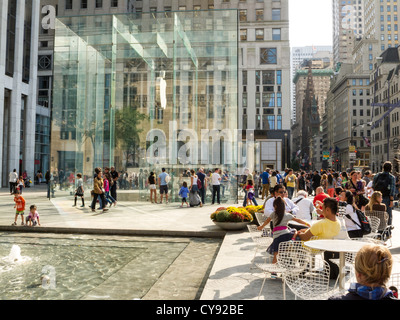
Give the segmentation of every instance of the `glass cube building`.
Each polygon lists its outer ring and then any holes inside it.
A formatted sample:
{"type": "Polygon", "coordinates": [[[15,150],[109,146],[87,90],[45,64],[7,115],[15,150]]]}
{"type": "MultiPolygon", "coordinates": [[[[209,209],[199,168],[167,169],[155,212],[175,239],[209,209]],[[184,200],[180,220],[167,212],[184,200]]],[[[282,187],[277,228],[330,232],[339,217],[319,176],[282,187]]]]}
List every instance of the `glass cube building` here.
{"type": "Polygon", "coordinates": [[[56,22],[54,58],[54,77],[51,154],[51,169],[57,178],[63,177],[64,186],[73,186],[75,173],[81,172],[89,189],[93,182],[94,168],[114,167],[120,174],[118,196],[120,200],[147,201],[149,196],[147,181],[150,171],[155,172],[157,177],[163,167],[172,178],[169,184],[170,201],[179,201],[178,192],[183,181],[191,182],[186,171],[203,167],[206,173],[218,168],[229,172],[230,179],[223,188],[227,200],[237,200],[237,182],[238,158],[243,159],[241,148],[242,133],[238,128],[238,21],[237,10],[210,10],[205,11],[153,12],[149,13],[59,17],[56,22]]]}

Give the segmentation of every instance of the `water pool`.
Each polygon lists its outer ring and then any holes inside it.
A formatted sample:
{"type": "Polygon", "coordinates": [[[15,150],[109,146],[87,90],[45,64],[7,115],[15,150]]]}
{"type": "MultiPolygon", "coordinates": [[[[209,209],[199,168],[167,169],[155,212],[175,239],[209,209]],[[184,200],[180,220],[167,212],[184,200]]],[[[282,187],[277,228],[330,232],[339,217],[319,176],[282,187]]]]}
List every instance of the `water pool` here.
{"type": "Polygon", "coordinates": [[[199,295],[199,291],[219,248],[220,240],[212,239],[197,239],[134,237],[79,235],[0,233],[0,300],[54,300],[135,299],[196,299],[199,295]],[[15,261],[9,259],[13,246],[20,248],[20,259],[15,261]]]}

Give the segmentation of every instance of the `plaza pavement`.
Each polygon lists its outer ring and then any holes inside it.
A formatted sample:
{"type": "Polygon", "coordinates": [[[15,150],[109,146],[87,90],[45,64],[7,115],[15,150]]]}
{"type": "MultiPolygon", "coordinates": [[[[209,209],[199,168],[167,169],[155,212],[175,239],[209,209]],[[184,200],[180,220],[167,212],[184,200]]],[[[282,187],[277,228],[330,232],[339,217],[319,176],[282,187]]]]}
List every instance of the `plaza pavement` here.
{"type": "MultiPolygon", "coordinates": [[[[251,264],[255,249],[248,230],[230,232],[226,232],[220,229],[210,220],[210,215],[219,205],[206,204],[201,208],[181,208],[179,203],[161,204],[118,202],[117,206],[104,213],[100,209],[93,213],[90,208],[90,197],[86,198],[86,208],[80,208],[81,203],[79,199],[76,207],[72,207],[73,197],[66,191],[57,191],[54,198],[48,200],[45,184],[24,190],[23,195],[26,201],[26,215],[31,204],[36,204],[40,215],[41,226],[32,228],[20,226],[20,219],[17,226],[11,226],[15,212],[13,198],[7,189],[0,189],[0,232],[71,233],[115,235],[190,237],[207,238],[220,238],[222,242],[205,283],[203,291],[199,299],[204,300],[251,300],[258,299],[259,292],[265,275],[251,264]]],[[[391,251],[395,261],[393,272],[400,272],[400,213],[396,209],[393,221],[395,228],[393,232],[391,251]]],[[[259,299],[276,300],[282,300],[282,283],[280,279],[272,279],[268,277],[259,299]]],[[[287,287],[286,292],[288,300],[293,300],[294,296],[287,287]]],[[[265,254],[260,252],[256,257],[257,261],[262,262],[265,254]]],[[[191,268],[189,256],[187,268],[191,268]]],[[[220,204],[225,206],[229,204],[220,204]]]]}

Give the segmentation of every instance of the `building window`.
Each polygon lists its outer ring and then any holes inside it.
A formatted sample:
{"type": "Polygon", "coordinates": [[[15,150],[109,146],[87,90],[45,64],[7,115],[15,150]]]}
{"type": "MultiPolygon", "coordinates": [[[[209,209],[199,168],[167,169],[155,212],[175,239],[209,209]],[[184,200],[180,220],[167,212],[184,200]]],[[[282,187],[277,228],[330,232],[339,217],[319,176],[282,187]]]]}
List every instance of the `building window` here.
{"type": "Polygon", "coordinates": [[[263,93],[262,96],[262,107],[265,108],[271,108],[275,107],[275,94],[273,93],[263,93]]]}
{"type": "Polygon", "coordinates": [[[240,40],[242,41],[246,41],[247,39],[247,29],[240,29],[240,40]]]}
{"type": "Polygon", "coordinates": [[[277,117],[277,130],[282,130],[282,117],[283,116],[279,115],[277,117]]]}
{"type": "Polygon", "coordinates": [[[264,10],[262,9],[256,9],[256,21],[264,21],[264,10]]]}
{"type": "Polygon", "coordinates": [[[275,116],[271,115],[269,115],[268,117],[267,115],[268,123],[268,129],[271,130],[275,130],[275,116]]]}
{"type": "Polygon", "coordinates": [[[280,28],[274,29],[276,28],[272,29],[272,40],[276,41],[280,41],[281,39],[281,30],[280,28]]]}
{"type": "Polygon", "coordinates": [[[72,10],[73,6],[73,0],[66,0],[65,3],[65,9],[68,10],[72,10]]]}
{"type": "Polygon", "coordinates": [[[256,34],[256,40],[259,41],[263,41],[264,39],[264,29],[257,29],[255,30],[256,34]]]}
{"type": "Polygon", "coordinates": [[[276,72],[277,78],[277,85],[282,85],[282,72],[281,70],[277,70],[276,72]]]}
{"type": "Polygon", "coordinates": [[[111,0],[111,7],[118,7],[118,0],[111,0]]]}
{"type": "Polygon", "coordinates": [[[239,10],[239,20],[243,22],[246,22],[247,20],[247,10],[239,10]]]}
{"type": "Polygon", "coordinates": [[[282,94],[283,93],[279,92],[277,94],[277,106],[278,108],[282,107],[282,94]]]}
{"type": "Polygon", "coordinates": [[[272,19],[273,21],[277,21],[281,20],[281,9],[272,9],[272,19]]]}
{"type": "Polygon", "coordinates": [[[103,4],[103,0],[96,0],[96,4],[95,7],[98,8],[102,8],[103,4]]]}
{"type": "Polygon", "coordinates": [[[269,71],[263,71],[262,78],[263,85],[274,85],[275,83],[275,71],[273,70],[269,71]]]}
{"type": "Polygon", "coordinates": [[[87,0],[81,0],[81,9],[87,9],[87,0]]]}
{"type": "Polygon", "coordinates": [[[277,64],[277,48],[261,48],[260,51],[260,64],[277,64]]]}

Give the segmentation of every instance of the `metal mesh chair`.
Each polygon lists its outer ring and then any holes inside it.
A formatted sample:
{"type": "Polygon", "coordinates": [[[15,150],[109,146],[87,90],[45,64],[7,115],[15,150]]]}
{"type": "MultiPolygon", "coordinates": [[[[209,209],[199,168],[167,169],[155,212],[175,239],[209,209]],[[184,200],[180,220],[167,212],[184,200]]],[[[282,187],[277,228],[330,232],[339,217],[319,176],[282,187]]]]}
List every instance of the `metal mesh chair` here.
{"type": "Polygon", "coordinates": [[[285,277],[286,283],[290,290],[292,291],[296,298],[298,297],[305,300],[318,300],[325,299],[332,295],[333,292],[329,285],[330,279],[329,280],[330,269],[329,264],[324,260],[316,259],[313,264],[313,268],[307,269],[303,272],[297,273],[292,273],[288,272],[285,277]]]}
{"type": "MultiPolygon", "coordinates": [[[[267,218],[265,216],[263,212],[256,212],[255,215],[257,221],[259,225],[260,226],[264,223],[267,218]]],[[[269,228],[269,226],[266,227],[269,228]]]]}
{"type": "Polygon", "coordinates": [[[307,250],[303,247],[303,243],[300,241],[287,241],[280,243],[277,256],[277,264],[270,263],[256,264],[256,266],[262,270],[265,274],[265,275],[259,294],[258,299],[262,292],[268,274],[277,273],[282,274],[282,283],[283,297],[286,301],[285,281],[287,274],[296,274],[301,272],[312,264],[312,257],[307,250]]]}
{"type": "Polygon", "coordinates": [[[373,211],[367,210],[366,209],[365,214],[368,218],[373,217],[377,217],[380,219],[380,223],[378,229],[379,236],[375,237],[385,242],[388,240],[390,241],[390,246],[392,246],[391,237],[391,231],[394,227],[392,225],[388,225],[388,221],[389,217],[388,213],[385,211],[371,210],[373,211]]]}
{"type": "Polygon", "coordinates": [[[378,229],[380,225],[380,218],[379,218],[375,216],[367,216],[368,219],[370,223],[371,229],[371,233],[363,236],[366,238],[370,238],[374,239],[379,237],[380,235],[378,229]]]}
{"type": "MultiPolygon", "coordinates": [[[[253,241],[256,245],[256,249],[252,260],[253,265],[257,254],[259,250],[267,250],[270,245],[272,244],[273,240],[271,234],[268,229],[258,230],[256,225],[250,224],[252,225],[247,225],[247,227],[250,233],[250,235],[253,241]]],[[[266,257],[265,262],[267,258],[268,257],[266,257]]]]}

